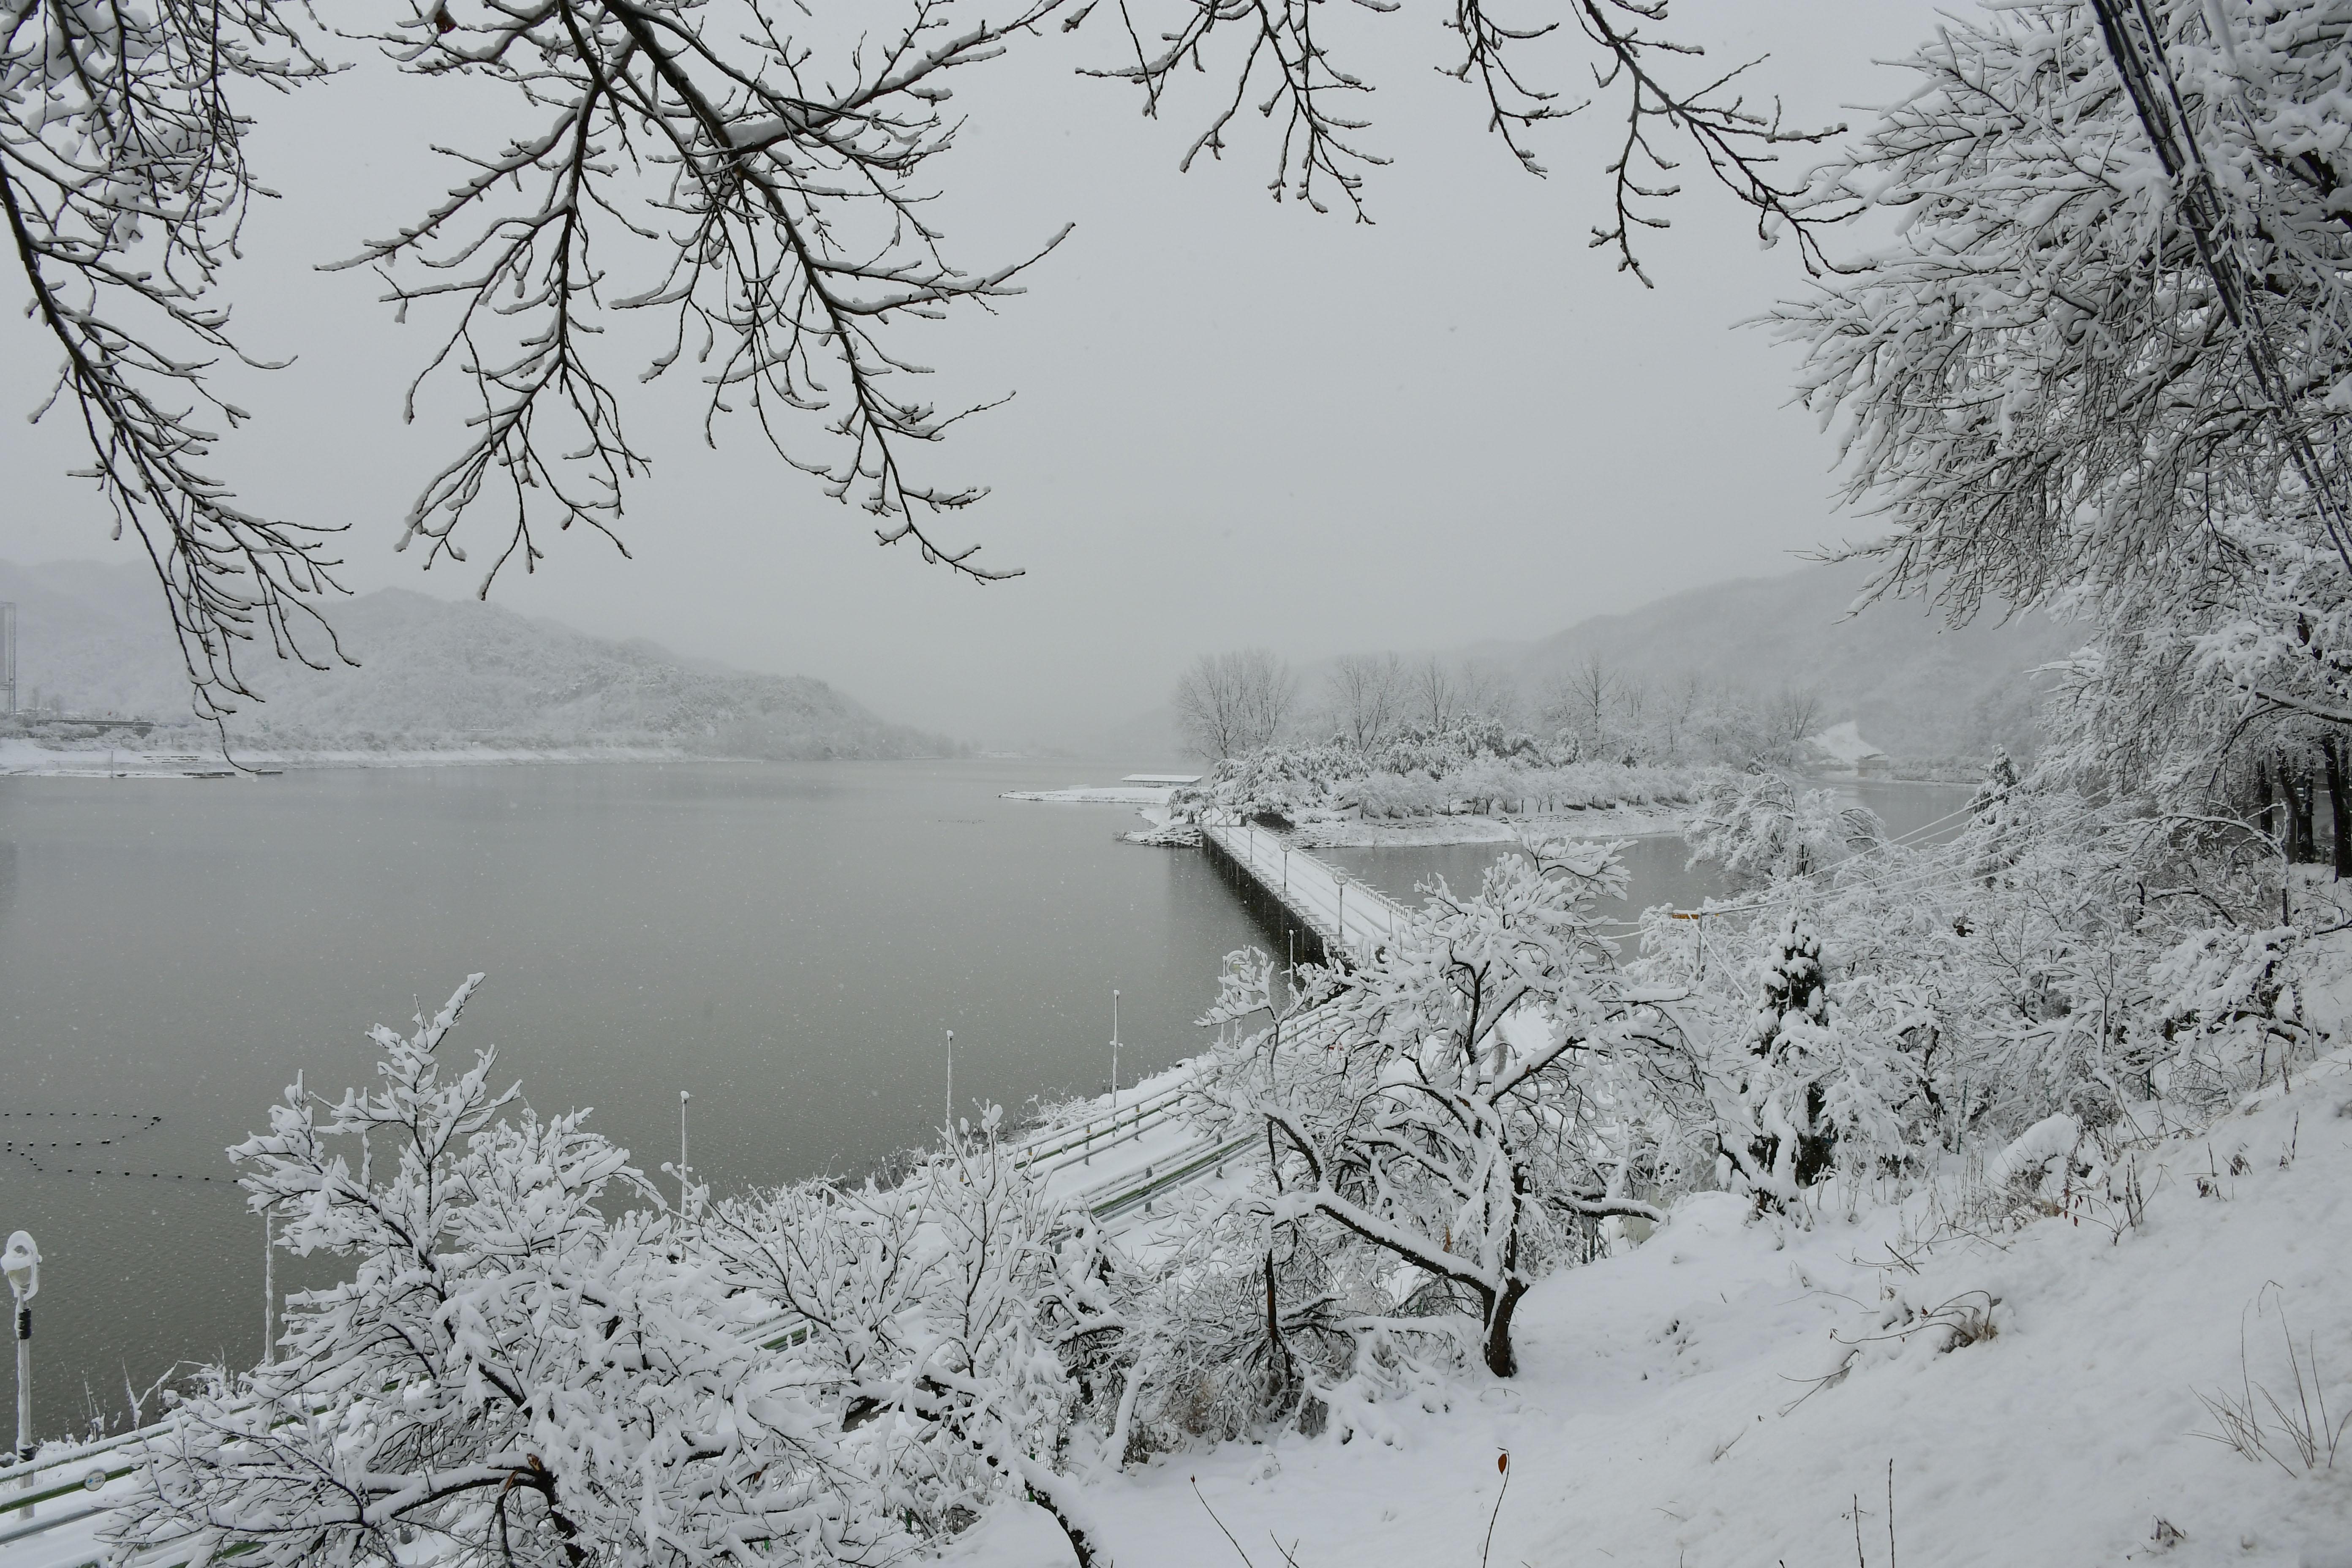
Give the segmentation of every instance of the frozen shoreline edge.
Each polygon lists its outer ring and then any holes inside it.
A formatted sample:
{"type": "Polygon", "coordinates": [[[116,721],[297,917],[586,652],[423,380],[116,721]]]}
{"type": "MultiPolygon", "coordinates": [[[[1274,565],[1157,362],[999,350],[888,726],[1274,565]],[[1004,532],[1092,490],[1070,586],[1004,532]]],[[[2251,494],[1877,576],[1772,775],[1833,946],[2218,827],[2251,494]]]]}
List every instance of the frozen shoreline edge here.
{"type": "Polygon", "coordinates": [[[885,759],[849,757],[770,759],[687,752],[681,748],[611,746],[544,748],[504,746],[404,750],[308,750],[268,751],[234,746],[226,758],[216,750],[170,752],[131,748],[58,750],[19,742],[0,742],[0,777],[105,778],[204,778],[262,773],[451,767],[728,763],[734,763],[765,761],[918,761],[943,759],[917,757],[885,759]]]}

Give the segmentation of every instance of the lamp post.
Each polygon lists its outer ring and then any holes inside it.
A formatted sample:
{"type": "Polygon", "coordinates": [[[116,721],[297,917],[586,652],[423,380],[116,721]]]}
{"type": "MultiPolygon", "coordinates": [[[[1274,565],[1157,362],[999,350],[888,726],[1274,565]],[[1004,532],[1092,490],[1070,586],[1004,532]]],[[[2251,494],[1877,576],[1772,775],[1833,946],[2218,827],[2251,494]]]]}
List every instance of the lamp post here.
{"type": "Polygon", "coordinates": [[[680,1212],[684,1212],[688,1199],[688,1108],[691,1093],[682,1089],[679,1092],[679,1115],[680,1137],[678,1164],[678,1177],[680,1187],[680,1212]]]}
{"type": "Polygon", "coordinates": [[[1337,889],[1335,926],[1338,940],[1343,949],[1348,945],[1344,921],[1344,895],[1348,879],[1345,873],[1335,870],[1333,876],[1337,889]]]}
{"type": "MultiPolygon", "coordinates": [[[[21,1229],[10,1235],[4,1253],[0,1253],[0,1270],[5,1270],[15,1302],[16,1396],[16,1449],[19,1461],[28,1461],[35,1456],[31,1432],[30,1360],[31,1315],[29,1303],[37,1291],[38,1250],[30,1234],[21,1229]]],[[[29,1489],[33,1479],[28,1476],[23,1484],[29,1489]]]]}
{"type": "Polygon", "coordinates": [[[947,1132],[951,1144],[955,1142],[953,1047],[954,1032],[950,1029],[944,1031],[947,1075],[947,1132]]]}
{"type": "Polygon", "coordinates": [[[1112,1139],[1116,1142],[1117,1124],[1118,1072],[1119,1045],[1118,1007],[1120,992],[1115,987],[1113,992],[1114,1025],[1110,1041],[1111,1056],[1111,1089],[1110,1128],[1112,1139]]]}

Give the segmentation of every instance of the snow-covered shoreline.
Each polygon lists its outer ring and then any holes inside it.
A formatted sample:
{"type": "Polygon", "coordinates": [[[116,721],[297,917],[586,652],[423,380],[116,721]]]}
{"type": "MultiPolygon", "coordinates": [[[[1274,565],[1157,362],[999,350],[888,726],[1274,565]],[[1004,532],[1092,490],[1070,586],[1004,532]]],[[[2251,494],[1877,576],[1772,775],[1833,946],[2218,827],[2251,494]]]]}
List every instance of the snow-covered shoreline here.
{"type": "Polygon", "coordinates": [[[226,758],[215,744],[199,736],[182,746],[51,747],[18,739],[0,739],[0,776],[79,778],[170,778],[222,776],[256,772],[628,763],[740,763],[762,759],[688,751],[674,746],[600,746],[540,747],[490,744],[422,748],[267,749],[234,744],[226,758]]]}
{"type": "MultiPolygon", "coordinates": [[[[1408,847],[1510,842],[1527,837],[1621,838],[1676,835],[1684,831],[1692,812],[1685,806],[1619,805],[1542,813],[1453,813],[1405,817],[1310,816],[1281,834],[1289,844],[1301,849],[1408,847]]],[[[1150,827],[1126,836],[1131,842],[1152,845],[1192,842],[1187,827],[1171,826],[1171,789],[1119,784],[1001,792],[999,798],[1033,803],[1135,805],[1150,827]]]]}
{"type": "Polygon", "coordinates": [[[1173,793],[1171,788],[1121,785],[1101,786],[1078,786],[1050,790],[1018,790],[1001,792],[999,798],[1030,803],[1129,805],[1144,807],[1165,807],[1173,793]]]}
{"type": "Polygon", "coordinates": [[[1673,835],[1682,832],[1691,814],[1685,808],[1614,806],[1543,814],[1459,815],[1397,819],[1354,818],[1308,821],[1297,826],[1289,840],[1300,848],[1362,848],[1393,847],[1423,847],[1507,842],[1525,837],[1633,837],[1673,835]]]}
{"type": "Polygon", "coordinates": [[[183,747],[99,747],[53,748],[21,740],[0,740],[0,776],[112,778],[163,778],[220,776],[245,771],[276,772],[301,770],[667,762],[728,759],[694,757],[677,748],[630,747],[531,748],[488,745],[404,750],[268,750],[233,745],[227,755],[198,740],[183,747]]]}

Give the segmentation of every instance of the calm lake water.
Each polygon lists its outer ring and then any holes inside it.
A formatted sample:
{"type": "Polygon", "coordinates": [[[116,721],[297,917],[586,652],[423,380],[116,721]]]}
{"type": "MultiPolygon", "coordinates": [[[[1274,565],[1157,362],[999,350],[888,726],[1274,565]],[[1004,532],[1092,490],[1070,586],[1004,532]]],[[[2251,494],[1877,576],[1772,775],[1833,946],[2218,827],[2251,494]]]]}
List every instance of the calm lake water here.
{"type": "MultiPolygon", "coordinates": [[[[31,1229],[46,1254],[35,1341],[37,1424],[46,1435],[80,1426],[183,1359],[250,1363],[261,1341],[260,1223],[243,1211],[222,1150],[257,1128],[296,1072],[322,1093],[364,1081],[375,1059],[362,1031],[435,1008],[469,971],[488,974],[452,1047],[497,1046],[499,1073],[543,1110],[593,1106],[593,1123],[654,1167],[677,1156],[677,1091],[691,1090],[693,1163],[722,1190],[866,1166],[939,1125],[946,1084],[941,1030],[954,1029],[959,1106],[1101,1090],[1107,1081],[1110,990],[1122,991],[1123,1080],[1191,1055],[1223,953],[1271,942],[1202,856],[1116,843],[1137,822],[1129,807],[1003,802],[1001,790],[1108,782],[1124,766],[944,761],[905,763],[610,765],[320,772],[233,782],[0,778],[0,1231],[31,1229]]],[[[1402,894],[1433,871],[1469,886],[1494,850],[1339,851],[1350,868],[1402,894]]],[[[1639,842],[1635,904],[1691,898],[1678,839],[1639,842]]]]}

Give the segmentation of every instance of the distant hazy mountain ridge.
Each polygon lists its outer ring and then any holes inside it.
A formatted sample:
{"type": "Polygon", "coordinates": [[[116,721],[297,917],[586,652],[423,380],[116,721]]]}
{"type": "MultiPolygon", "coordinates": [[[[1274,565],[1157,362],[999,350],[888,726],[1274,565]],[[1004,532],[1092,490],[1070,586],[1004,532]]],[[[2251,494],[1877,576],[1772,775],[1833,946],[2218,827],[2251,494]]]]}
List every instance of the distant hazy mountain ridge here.
{"type": "MultiPolygon", "coordinates": [[[[276,749],[425,750],[479,745],[532,749],[651,745],[718,755],[788,758],[934,756],[956,749],[947,739],[887,722],[819,679],[744,673],[678,658],[651,643],[610,641],[488,604],[446,601],[390,588],[330,605],[336,630],[359,667],[314,671],[255,648],[243,662],[262,697],[231,721],[231,733],[249,745],[276,749]]],[[[180,721],[189,714],[187,689],[159,595],[139,569],[69,563],[27,569],[0,562],[0,597],[19,604],[19,700],[61,702],[68,710],[180,721]]]]}
{"type": "Polygon", "coordinates": [[[1591,617],[1527,648],[1518,660],[1524,685],[1538,690],[1546,679],[1596,656],[1610,670],[1664,683],[1692,672],[1765,695],[1785,688],[1816,692],[1825,725],[1852,721],[1871,744],[1897,759],[1984,755],[1999,746],[2024,755],[2036,749],[2042,693],[2030,671],[2078,647],[2090,634],[2037,613],[2002,620],[1996,612],[1954,630],[1916,602],[1881,603],[1851,612],[1870,574],[1864,564],[1815,564],[1782,576],[1736,580],[1685,591],[1623,614],[1591,617]]]}

